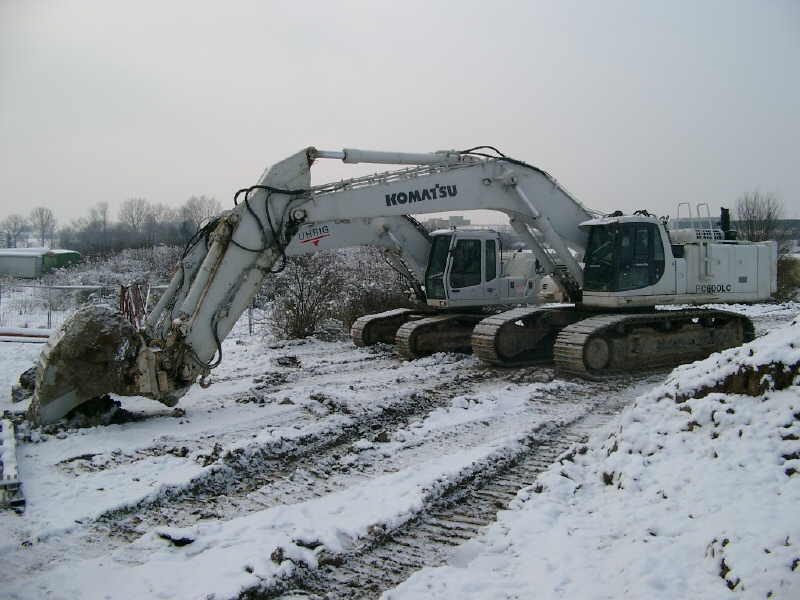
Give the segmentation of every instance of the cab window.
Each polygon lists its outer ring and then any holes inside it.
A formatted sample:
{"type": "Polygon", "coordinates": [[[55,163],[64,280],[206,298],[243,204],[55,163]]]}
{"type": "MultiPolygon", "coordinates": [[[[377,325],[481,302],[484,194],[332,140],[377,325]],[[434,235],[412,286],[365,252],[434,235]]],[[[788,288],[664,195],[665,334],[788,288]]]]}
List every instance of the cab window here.
{"type": "Polygon", "coordinates": [[[622,291],[643,288],[658,282],[664,271],[664,253],[661,236],[657,226],[652,223],[635,223],[628,223],[593,226],[590,233],[585,262],[584,288],[588,291],[622,291]]]}
{"type": "Polygon", "coordinates": [[[460,288],[473,286],[481,284],[481,240],[471,239],[462,239],[457,241],[456,245],[453,251],[450,281],[451,287],[456,288],[460,288]]]}
{"type": "Polygon", "coordinates": [[[488,282],[496,278],[497,259],[496,258],[496,244],[495,240],[487,240],[485,243],[486,251],[485,264],[486,280],[488,282]]]}
{"type": "Polygon", "coordinates": [[[428,298],[437,299],[445,299],[446,297],[443,280],[451,239],[450,235],[433,236],[433,243],[425,279],[426,294],[428,298]]]}

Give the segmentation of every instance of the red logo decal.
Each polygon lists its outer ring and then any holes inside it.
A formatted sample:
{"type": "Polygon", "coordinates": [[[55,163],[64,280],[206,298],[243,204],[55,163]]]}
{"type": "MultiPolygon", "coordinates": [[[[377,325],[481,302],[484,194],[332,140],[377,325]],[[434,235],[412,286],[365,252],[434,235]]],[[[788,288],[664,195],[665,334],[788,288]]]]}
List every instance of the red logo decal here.
{"type": "Polygon", "coordinates": [[[310,242],[316,247],[318,247],[319,243],[322,238],[328,237],[331,235],[329,234],[324,234],[313,238],[309,238],[301,241],[301,243],[305,243],[310,242]]]}

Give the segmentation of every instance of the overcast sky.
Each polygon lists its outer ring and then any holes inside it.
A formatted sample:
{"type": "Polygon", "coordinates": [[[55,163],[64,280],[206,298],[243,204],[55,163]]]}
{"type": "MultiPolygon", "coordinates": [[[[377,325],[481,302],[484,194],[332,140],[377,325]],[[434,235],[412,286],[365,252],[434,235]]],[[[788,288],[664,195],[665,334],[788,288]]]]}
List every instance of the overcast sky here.
{"type": "MultiPolygon", "coordinates": [[[[192,195],[213,195],[228,207],[234,190],[253,183],[268,165],[304,147],[426,151],[489,144],[549,171],[589,207],[604,211],[644,209],[670,214],[679,200],[732,206],[741,193],[755,189],[778,194],[791,217],[800,217],[800,4],[797,0],[620,2],[352,1],[263,2],[0,0],[0,218],[41,205],[52,207],[60,223],[85,215],[92,204],[107,200],[115,211],[124,199],[135,196],[176,206],[192,195]]],[[[326,162],[313,171],[315,183],[374,170],[326,162]]]]}

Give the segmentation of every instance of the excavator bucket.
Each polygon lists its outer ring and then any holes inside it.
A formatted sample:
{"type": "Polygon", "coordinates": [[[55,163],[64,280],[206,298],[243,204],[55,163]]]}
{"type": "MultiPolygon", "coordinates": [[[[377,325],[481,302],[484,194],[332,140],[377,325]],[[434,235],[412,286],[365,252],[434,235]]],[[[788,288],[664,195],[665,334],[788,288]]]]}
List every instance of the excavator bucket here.
{"type": "Polygon", "coordinates": [[[70,410],[94,397],[111,392],[123,393],[125,389],[130,389],[135,371],[136,358],[143,341],[133,326],[119,314],[108,306],[97,305],[83,308],[77,312],[56,332],[50,338],[40,357],[37,369],[35,393],[28,411],[28,418],[32,423],[43,424],[52,423],[66,415],[70,410]]]}

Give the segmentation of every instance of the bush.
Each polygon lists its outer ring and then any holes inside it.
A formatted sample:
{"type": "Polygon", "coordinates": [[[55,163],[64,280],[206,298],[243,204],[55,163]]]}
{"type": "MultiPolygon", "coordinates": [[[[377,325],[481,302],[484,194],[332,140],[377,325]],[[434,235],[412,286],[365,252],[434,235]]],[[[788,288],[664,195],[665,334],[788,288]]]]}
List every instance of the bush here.
{"type": "Polygon", "coordinates": [[[383,260],[380,250],[368,246],[327,252],[289,259],[285,269],[279,274],[269,277],[257,298],[257,302],[272,301],[272,310],[269,321],[275,335],[286,338],[302,338],[319,333],[324,323],[326,336],[330,336],[330,320],[337,320],[343,333],[347,332],[358,317],[395,308],[413,306],[412,295],[407,281],[383,260]]]}
{"type": "Polygon", "coordinates": [[[342,295],[342,302],[338,304],[333,317],[341,321],[344,329],[348,332],[355,320],[364,315],[377,313],[400,307],[411,307],[415,304],[413,292],[408,281],[388,264],[379,249],[372,247],[357,247],[338,251],[339,261],[342,265],[346,285],[342,295]]]}
{"type": "Polygon", "coordinates": [[[783,301],[788,300],[796,299],[800,290],[800,260],[791,256],[784,255],[779,257],[777,265],[777,281],[778,289],[775,295],[776,299],[783,301]]]}
{"type": "Polygon", "coordinates": [[[333,312],[332,306],[344,285],[332,255],[324,253],[314,255],[297,257],[288,260],[283,271],[277,275],[270,278],[274,293],[273,308],[269,320],[276,335],[287,338],[303,338],[313,335],[320,323],[333,312]]]}
{"type": "Polygon", "coordinates": [[[336,317],[341,322],[344,329],[349,331],[356,319],[364,315],[378,313],[396,308],[407,307],[413,307],[415,303],[410,299],[408,293],[389,289],[357,289],[347,299],[337,312],[336,317]]]}
{"type": "Polygon", "coordinates": [[[161,283],[170,279],[175,270],[183,249],[179,247],[158,246],[153,248],[129,249],[101,258],[89,258],[77,264],[53,271],[43,278],[44,283],[51,285],[65,285],[72,284],[116,286],[134,281],[146,281],[152,283],[161,283]]]}

